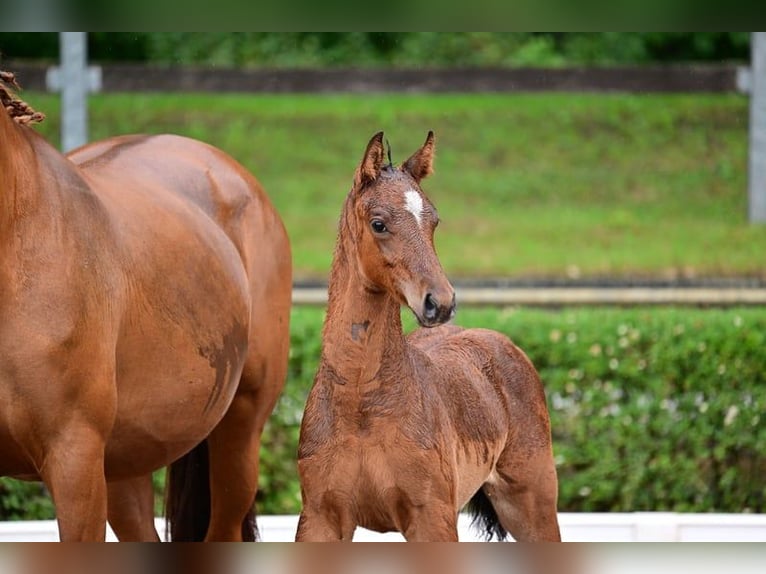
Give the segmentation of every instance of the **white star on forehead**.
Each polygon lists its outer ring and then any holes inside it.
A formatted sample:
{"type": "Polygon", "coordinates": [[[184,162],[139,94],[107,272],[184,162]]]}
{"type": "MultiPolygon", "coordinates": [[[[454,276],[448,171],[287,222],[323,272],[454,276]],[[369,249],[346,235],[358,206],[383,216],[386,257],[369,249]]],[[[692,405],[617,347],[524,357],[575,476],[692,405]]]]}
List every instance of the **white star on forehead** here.
{"type": "Polygon", "coordinates": [[[423,200],[420,194],[416,190],[410,189],[404,192],[405,198],[405,206],[408,211],[413,214],[419,226],[422,220],[423,206],[423,200]]]}

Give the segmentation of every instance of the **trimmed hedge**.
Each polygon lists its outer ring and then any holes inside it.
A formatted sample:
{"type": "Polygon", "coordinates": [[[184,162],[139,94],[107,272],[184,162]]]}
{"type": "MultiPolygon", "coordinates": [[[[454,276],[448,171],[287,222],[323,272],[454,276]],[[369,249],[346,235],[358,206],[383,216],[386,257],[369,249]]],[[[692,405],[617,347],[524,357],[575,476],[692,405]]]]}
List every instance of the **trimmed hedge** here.
{"type": "MultiPolygon", "coordinates": [[[[455,322],[467,326],[483,326],[504,332],[526,351],[539,370],[545,384],[550,409],[559,477],[561,511],[622,511],[766,512],[766,308],[694,309],[657,307],[633,309],[609,308],[564,309],[555,311],[508,308],[460,309],[455,322]]],[[[299,307],[292,312],[289,382],[265,430],[257,511],[263,514],[297,513],[301,507],[295,462],[300,420],[306,396],[313,380],[320,349],[322,309],[299,307]]],[[[51,511],[39,486],[0,478],[0,519],[49,517],[51,511]]],[[[409,313],[404,314],[407,326],[413,326],[409,313]]]]}

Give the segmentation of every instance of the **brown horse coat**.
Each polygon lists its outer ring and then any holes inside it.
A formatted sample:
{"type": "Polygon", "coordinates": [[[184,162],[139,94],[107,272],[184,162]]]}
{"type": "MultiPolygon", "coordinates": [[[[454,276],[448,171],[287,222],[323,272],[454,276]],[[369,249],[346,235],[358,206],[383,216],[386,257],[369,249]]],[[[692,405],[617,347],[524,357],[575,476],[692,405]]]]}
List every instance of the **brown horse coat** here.
{"type": "Polygon", "coordinates": [[[437,212],[420,188],[420,181],[432,171],[433,136],[400,168],[383,166],[382,134],[377,134],[369,143],[342,212],[329,286],[329,297],[320,364],[304,413],[299,448],[299,466],[304,504],[296,540],[350,540],[357,525],[379,531],[400,531],[409,540],[457,540],[457,513],[471,500],[487,533],[503,538],[507,529],[518,540],[559,540],[556,511],[557,483],[546,402],[540,379],[526,355],[501,333],[442,324],[454,315],[454,294],[433,249],[433,233],[438,220],[437,212]],[[408,304],[423,327],[406,338],[402,332],[400,306],[408,304]]]}
{"type": "Polygon", "coordinates": [[[156,538],[152,525],[150,472],[171,463],[203,442],[209,453],[210,478],[201,477],[213,500],[205,509],[211,518],[197,535],[238,540],[257,488],[259,435],[285,381],[291,280],[290,249],[284,227],[259,183],[241,166],[218,149],[178,136],[127,136],[91,144],[64,157],[10,113],[0,112],[0,431],[0,474],[45,481],[56,505],[62,539],[103,539],[107,512],[107,480],[109,484],[109,520],[122,538],[156,538]]]}

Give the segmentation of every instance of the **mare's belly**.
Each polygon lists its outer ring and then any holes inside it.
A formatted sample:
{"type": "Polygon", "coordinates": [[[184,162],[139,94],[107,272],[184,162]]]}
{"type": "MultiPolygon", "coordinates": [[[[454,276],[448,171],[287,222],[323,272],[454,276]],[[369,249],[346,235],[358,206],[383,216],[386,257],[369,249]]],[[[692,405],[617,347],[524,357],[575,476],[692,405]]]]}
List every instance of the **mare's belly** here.
{"type": "MultiPolygon", "coordinates": [[[[142,380],[126,378],[118,382],[118,408],[116,421],[108,442],[106,452],[106,470],[108,479],[116,479],[148,472],[168,464],[185,453],[208,435],[224,415],[236,388],[237,380],[230,378],[217,382],[215,371],[206,373],[203,364],[194,368],[193,363],[201,363],[190,358],[191,365],[183,365],[179,362],[169,361],[168,368],[173,364],[178,368],[174,370],[164,368],[151,372],[142,380]]],[[[241,368],[232,367],[232,373],[238,373],[241,368]]]]}

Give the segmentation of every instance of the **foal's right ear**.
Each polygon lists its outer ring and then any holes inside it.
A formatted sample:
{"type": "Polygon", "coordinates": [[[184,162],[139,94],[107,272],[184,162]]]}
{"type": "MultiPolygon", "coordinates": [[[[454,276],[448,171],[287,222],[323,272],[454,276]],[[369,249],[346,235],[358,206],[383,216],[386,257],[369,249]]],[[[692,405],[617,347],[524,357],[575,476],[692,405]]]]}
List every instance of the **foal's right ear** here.
{"type": "Polygon", "coordinates": [[[384,135],[382,131],[375,134],[369,142],[362,160],[355,173],[354,182],[355,189],[378,178],[381,171],[384,159],[383,136],[384,135]]]}
{"type": "Polygon", "coordinates": [[[433,131],[429,131],[426,138],[425,142],[422,147],[418,150],[402,165],[402,169],[410,174],[418,183],[433,172],[434,144],[434,135],[433,131]]]}

